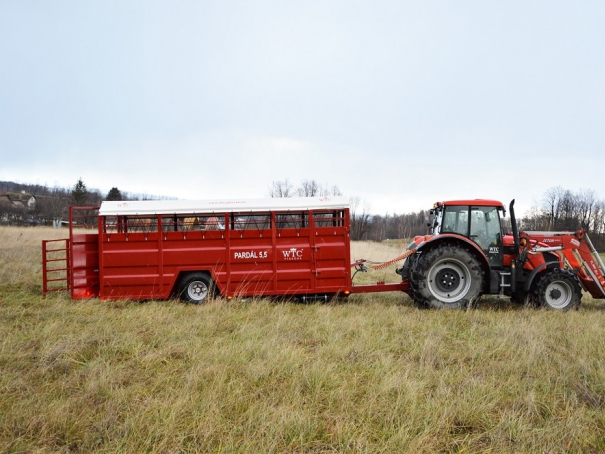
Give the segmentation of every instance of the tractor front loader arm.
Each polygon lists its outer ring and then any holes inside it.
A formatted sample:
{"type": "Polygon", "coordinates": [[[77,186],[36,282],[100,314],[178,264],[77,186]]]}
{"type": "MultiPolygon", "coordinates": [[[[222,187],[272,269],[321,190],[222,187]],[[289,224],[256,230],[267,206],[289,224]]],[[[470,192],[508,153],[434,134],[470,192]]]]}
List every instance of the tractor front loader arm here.
{"type": "Polygon", "coordinates": [[[557,251],[563,258],[562,266],[571,270],[578,278],[584,289],[590,293],[594,299],[605,299],[605,267],[598,253],[584,230],[579,230],[575,232],[525,232],[529,240],[538,242],[531,248],[530,253],[557,251]]]}

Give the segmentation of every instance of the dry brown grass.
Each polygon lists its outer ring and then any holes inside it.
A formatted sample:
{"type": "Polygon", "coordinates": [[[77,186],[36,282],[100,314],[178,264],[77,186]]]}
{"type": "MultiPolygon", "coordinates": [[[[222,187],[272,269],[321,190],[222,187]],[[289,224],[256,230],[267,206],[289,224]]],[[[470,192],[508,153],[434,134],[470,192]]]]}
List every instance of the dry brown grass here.
{"type": "Polygon", "coordinates": [[[368,266],[368,270],[365,274],[361,272],[356,274],[353,280],[354,284],[358,285],[363,284],[372,284],[380,281],[393,283],[401,281],[401,277],[395,273],[395,269],[401,267],[403,262],[399,262],[380,270],[374,270],[371,268],[372,264],[378,264],[392,260],[404,253],[412,240],[398,240],[388,242],[378,243],[366,241],[354,242],[351,245],[351,262],[361,259],[367,260],[368,266]]]}
{"type": "MultiPolygon", "coordinates": [[[[362,295],[334,304],[298,304],[290,302],[216,300],[197,308],[174,301],[137,303],[131,302],[71,301],[62,293],[43,300],[39,293],[39,239],[52,231],[0,231],[0,334],[0,452],[498,452],[603,452],[605,448],[605,336],[605,304],[586,298],[581,309],[567,314],[520,308],[488,298],[471,312],[416,310],[405,296],[397,294],[362,295]],[[10,269],[16,263],[21,273],[10,269]]],[[[390,259],[400,252],[395,246],[394,254],[379,258],[380,249],[364,258],[376,260],[390,259]]]]}
{"type": "Polygon", "coordinates": [[[14,285],[19,284],[40,285],[42,264],[41,245],[42,240],[66,238],[69,234],[67,229],[35,228],[12,227],[0,226],[0,285],[14,285]]]}

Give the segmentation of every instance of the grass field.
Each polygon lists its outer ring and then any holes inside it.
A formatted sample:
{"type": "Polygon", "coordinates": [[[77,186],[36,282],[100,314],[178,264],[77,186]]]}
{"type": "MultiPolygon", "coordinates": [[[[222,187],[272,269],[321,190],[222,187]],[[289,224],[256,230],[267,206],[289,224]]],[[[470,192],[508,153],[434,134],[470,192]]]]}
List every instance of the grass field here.
{"type": "MultiPolygon", "coordinates": [[[[265,300],[227,301],[219,299],[198,307],[174,301],[131,302],[71,301],[64,293],[41,299],[40,240],[63,234],[54,230],[0,228],[0,452],[407,452],[605,452],[605,304],[585,296],[580,309],[566,314],[518,307],[496,299],[483,299],[473,311],[418,310],[401,293],[352,296],[349,301],[329,304],[303,304],[265,300]]],[[[359,243],[353,245],[353,257],[382,261],[398,255],[406,246],[359,243]]],[[[397,280],[392,268],[362,275],[360,281],[397,280]]]]}

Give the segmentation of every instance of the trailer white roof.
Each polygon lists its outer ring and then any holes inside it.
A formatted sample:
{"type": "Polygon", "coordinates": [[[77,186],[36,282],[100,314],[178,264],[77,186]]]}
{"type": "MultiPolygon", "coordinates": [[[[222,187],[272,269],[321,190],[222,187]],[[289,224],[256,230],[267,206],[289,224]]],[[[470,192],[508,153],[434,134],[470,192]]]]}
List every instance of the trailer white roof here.
{"type": "Polygon", "coordinates": [[[323,197],[274,198],[262,199],[222,199],[190,201],[186,200],[125,201],[103,201],[98,214],[102,216],[115,215],[141,215],[164,214],[194,214],[228,212],[253,212],[276,211],[326,209],[341,209],[350,207],[348,198],[343,196],[327,196],[323,197]]]}

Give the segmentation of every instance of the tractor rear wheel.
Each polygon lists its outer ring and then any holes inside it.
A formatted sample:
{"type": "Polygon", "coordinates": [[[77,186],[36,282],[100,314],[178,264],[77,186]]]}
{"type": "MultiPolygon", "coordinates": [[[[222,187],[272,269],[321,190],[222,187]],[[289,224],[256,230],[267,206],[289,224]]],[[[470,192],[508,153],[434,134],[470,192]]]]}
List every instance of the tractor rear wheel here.
{"type": "Polygon", "coordinates": [[[524,305],[526,306],[531,305],[531,301],[530,294],[524,290],[522,289],[516,289],[516,290],[510,297],[511,302],[520,305],[524,305]]]}
{"type": "Polygon", "coordinates": [[[582,295],[580,286],[577,279],[571,272],[560,268],[556,268],[542,273],[535,285],[532,292],[532,299],[539,305],[553,310],[566,311],[579,306],[582,295]]]}
{"type": "Polygon", "coordinates": [[[417,304],[430,306],[434,308],[449,308],[462,309],[467,307],[469,303],[476,300],[480,296],[482,287],[482,268],[476,257],[466,249],[457,244],[441,244],[418,257],[418,261],[410,279],[411,294],[417,304]]]}

